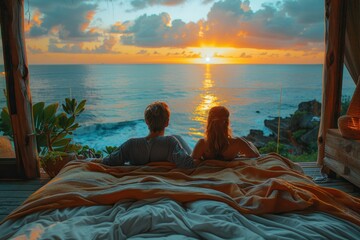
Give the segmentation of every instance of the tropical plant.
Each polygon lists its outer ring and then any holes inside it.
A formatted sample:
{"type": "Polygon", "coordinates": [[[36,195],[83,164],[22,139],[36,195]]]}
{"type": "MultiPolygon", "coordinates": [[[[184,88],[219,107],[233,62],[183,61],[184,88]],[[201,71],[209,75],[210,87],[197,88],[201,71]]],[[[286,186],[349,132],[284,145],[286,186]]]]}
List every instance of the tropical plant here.
{"type": "Polygon", "coordinates": [[[277,152],[282,155],[285,156],[289,155],[288,154],[288,150],[285,145],[280,143],[278,147],[277,144],[275,141],[269,141],[266,145],[260,148],[259,151],[260,153],[265,154],[263,153],[277,152]]]}
{"type": "MultiPolygon", "coordinates": [[[[67,162],[76,159],[76,152],[82,147],[78,144],[72,143],[72,134],[80,125],[76,122],[77,118],[85,109],[86,100],[82,100],[79,105],[75,99],[65,98],[65,104],[62,104],[62,111],[58,112],[59,103],[53,103],[46,106],[44,102],[40,102],[33,105],[33,113],[35,130],[34,134],[36,137],[37,147],[40,157],[40,163],[50,177],[54,177],[67,162]]],[[[6,107],[2,109],[0,123],[0,130],[6,135],[13,138],[10,117],[8,109],[6,107]]]]}
{"type": "Polygon", "coordinates": [[[116,146],[106,146],[104,151],[103,149],[103,152],[107,154],[108,155],[109,155],[113,152],[119,147],[116,146]]]}
{"type": "Polygon", "coordinates": [[[12,140],[13,138],[12,128],[11,125],[11,121],[9,113],[8,108],[4,107],[0,115],[0,131],[2,131],[4,136],[9,136],[12,140]]]}
{"type": "MultiPolygon", "coordinates": [[[[76,99],[65,98],[65,104],[62,104],[62,112],[58,112],[59,103],[53,103],[46,106],[44,102],[39,102],[33,105],[33,111],[36,140],[37,140],[37,149],[40,155],[44,155],[48,152],[58,151],[63,152],[74,152],[81,148],[81,146],[72,143],[72,134],[80,125],[76,121],[77,117],[85,110],[85,106],[86,100],[82,100],[78,105],[76,99]]],[[[8,109],[4,107],[1,112],[0,129],[6,135],[13,138],[10,117],[8,109]]]]}
{"type": "Polygon", "coordinates": [[[51,151],[74,152],[81,148],[81,146],[72,143],[72,134],[80,125],[76,122],[76,118],[85,110],[85,106],[86,100],[82,100],[78,105],[76,99],[65,98],[65,104],[62,104],[62,108],[63,112],[58,113],[59,104],[55,103],[45,106],[44,102],[37,103],[33,106],[34,122],[38,145],[38,149],[41,154],[51,151]]]}
{"type": "Polygon", "coordinates": [[[69,161],[77,159],[76,158],[76,154],[74,153],[68,153],[56,151],[49,151],[44,155],[40,157],[40,163],[43,168],[48,175],[52,178],[56,176],[59,172],[69,161]]]}
{"type": "Polygon", "coordinates": [[[78,155],[83,157],[86,158],[101,158],[102,156],[102,152],[99,150],[94,149],[96,148],[92,148],[87,145],[84,145],[77,153],[78,155]]]}

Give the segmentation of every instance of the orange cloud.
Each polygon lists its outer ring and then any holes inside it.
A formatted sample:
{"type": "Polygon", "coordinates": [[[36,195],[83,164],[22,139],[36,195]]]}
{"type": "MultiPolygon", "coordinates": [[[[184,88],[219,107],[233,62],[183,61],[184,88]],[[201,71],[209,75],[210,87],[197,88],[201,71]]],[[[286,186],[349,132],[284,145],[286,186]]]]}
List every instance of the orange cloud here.
{"type": "Polygon", "coordinates": [[[42,24],[41,13],[40,11],[36,10],[34,11],[33,11],[32,15],[32,19],[29,21],[24,21],[24,28],[25,32],[29,32],[31,28],[35,25],[36,26],[40,26],[42,24]]]}
{"type": "Polygon", "coordinates": [[[127,28],[126,24],[122,24],[122,23],[118,21],[119,22],[114,22],[116,23],[112,25],[110,31],[110,32],[117,33],[121,33],[127,29],[127,28]]]}
{"type": "Polygon", "coordinates": [[[94,16],[96,12],[93,9],[92,11],[88,11],[86,14],[85,19],[88,21],[86,21],[82,24],[80,29],[83,31],[84,31],[89,27],[90,23],[94,16]]]}

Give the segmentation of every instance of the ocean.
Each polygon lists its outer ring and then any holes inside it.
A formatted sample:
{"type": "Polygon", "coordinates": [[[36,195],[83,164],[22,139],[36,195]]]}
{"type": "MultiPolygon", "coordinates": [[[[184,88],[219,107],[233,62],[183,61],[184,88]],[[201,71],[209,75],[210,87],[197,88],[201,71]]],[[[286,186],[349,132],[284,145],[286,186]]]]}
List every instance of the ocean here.
{"type": "MultiPolygon", "coordinates": [[[[322,65],[203,65],[199,64],[177,65],[148,65],[134,64],[132,65],[30,65],[30,81],[33,103],[41,101],[48,103],[58,102],[63,104],[65,97],[74,97],[79,101],[83,99],[87,99],[86,110],[79,119],[81,126],[74,134],[74,140],[79,143],[88,145],[100,150],[108,146],[118,146],[129,138],[146,136],[148,131],[143,119],[143,112],[147,105],[154,101],[165,101],[169,104],[171,111],[170,124],[165,133],[182,135],[192,148],[198,139],[203,136],[208,110],[214,105],[223,105],[229,108],[231,115],[231,124],[234,135],[239,136],[246,136],[251,128],[263,130],[265,134],[270,134],[269,130],[264,127],[264,120],[279,116],[286,117],[293,113],[301,102],[315,99],[321,102],[322,72],[322,65]]],[[[348,72],[344,69],[343,95],[352,96],[355,86],[348,72]]],[[[5,90],[5,79],[3,73],[0,77],[0,88],[5,90]]],[[[0,94],[0,107],[5,106],[5,95],[0,94]]],[[[3,66],[0,66],[0,71],[3,72],[3,66]]]]}

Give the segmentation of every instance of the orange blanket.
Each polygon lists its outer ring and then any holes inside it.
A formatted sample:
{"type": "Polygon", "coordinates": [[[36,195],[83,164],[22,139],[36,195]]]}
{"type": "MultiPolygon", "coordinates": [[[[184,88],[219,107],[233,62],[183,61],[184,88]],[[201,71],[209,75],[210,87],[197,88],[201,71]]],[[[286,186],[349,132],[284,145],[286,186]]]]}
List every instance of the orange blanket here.
{"type": "Polygon", "coordinates": [[[257,159],[241,161],[237,160],[229,162],[211,160],[203,161],[196,169],[176,169],[171,163],[158,163],[145,166],[134,166],[112,167],[84,161],[76,161],[68,163],[64,169],[53,179],[47,184],[34,193],[18,208],[5,219],[17,218],[38,211],[71,207],[113,204],[122,200],[138,200],[160,198],[169,198],[183,203],[206,199],[225,202],[242,213],[258,214],[287,212],[301,210],[326,212],[360,225],[360,200],[336,189],[321,187],[313,183],[309,178],[302,174],[300,167],[288,160],[276,154],[270,154],[257,159]]]}

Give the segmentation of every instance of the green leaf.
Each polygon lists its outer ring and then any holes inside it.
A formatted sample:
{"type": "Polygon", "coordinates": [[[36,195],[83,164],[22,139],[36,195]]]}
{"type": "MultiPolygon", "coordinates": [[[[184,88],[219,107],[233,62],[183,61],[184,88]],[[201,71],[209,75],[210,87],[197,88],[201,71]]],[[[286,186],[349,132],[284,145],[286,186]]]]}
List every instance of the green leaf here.
{"type": "Polygon", "coordinates": [[[44,116],[44,109],[45,103],[43,102],[39,102],[33,105],[33,110],[34,124],[36,129],[42,129],[44,116]]]}
{"type": "Polygon", "coordinates": [[[62,109],[63,107],[64,112],[68,113],[69,110],[68,109],[66,105],[62,104],[62,109]]]}
{"type": "Polygon", "coordinates": [[[81,149],[81,145],[77,144],[70,144],[66,147],[66,151],[69,152],[76,152],[80,150],[81,149]]]}
{"type": "Polygon", "coordinates": [[[73,131],[77,129],[80,125],[77,123],[76,123],[70,127],[67,128],[68,131],[73,131]]]}
{"type": "Polygon", "coordinates": [[[75,122],[75,118],[76,117],[72,116],[68,119],[67,123],[67,127],[69,127],[75,122]]]}
{"type": "Polygon", "coordinates": [[[57,118],[56,125],[57,123],[57,126],[63,129],[66,129],[68,126],[68,118],[66,114],[64,113],[60,113],[57,118]]]}
{"type": "Polygon", "coordinates": [[[85,107],[86,101],[87,100],[82,100],[77,107],[74,113],[76,115],[78,115],[85,110],[84,105],[85,107]]]}
{"type": "Polygon", "coordinates": [[[41,135],[37,135],[36,138],[38,149],[39,150],[41,148],[43,148],[47,146],[46,140],[46,136],[43,134],[41,135]]]}
{"type": "Polygon", "coordinates": [[[71,114],[71,103],[69,98],[66,98],[65,101],[65,106],[63,103],[62,107],[63,105],[63,109],[67,114],[71,114]]]}
{"type": "Polygon", "coordinates": [[[56,113],[59,105],[58,103],[55,103],[51,104],[46,107],[45,106],[44,113],[44,122],[47,123],[51,123],[55,122],[56,113]]]}
{"type": "Polygon", "coordinates": [[[2,110],[1,114],[0,125],[0,131],[3,131],[3,135],[9,136],[9,137],[13,138],[12,128],[11,124],[11,120],[9,112],[7,108],[5,106],[2,110]]]}
{"type": "Polygon", "coordinates": [[[65,139],[58,140],[53,143],[53,147],[63,147],[69,144],[72,139],[70,138],[63,138],[65,139]]]}
{"type": "Polygon", "coordinates": [[[118,147],[114,146],[106,146],[104,152],[109,155],[110,154],[115,151],[118,147]]]}
{"type": "Polygon", "coordinates": [[[57,140],[59,140],[64,138],[68,135],[65,133],[60,133],[62,134],[57,134],[56,137],[57,140]]]}

